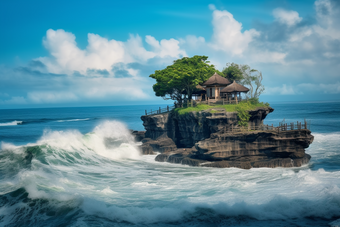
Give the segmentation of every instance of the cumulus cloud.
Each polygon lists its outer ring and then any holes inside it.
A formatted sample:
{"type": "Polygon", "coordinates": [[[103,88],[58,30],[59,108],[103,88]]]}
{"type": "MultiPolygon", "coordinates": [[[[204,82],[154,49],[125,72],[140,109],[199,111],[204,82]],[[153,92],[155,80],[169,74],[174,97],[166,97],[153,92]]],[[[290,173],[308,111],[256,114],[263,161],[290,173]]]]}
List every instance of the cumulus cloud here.
{"type": "MultiPolygon", "coordinates": [[[[151,86],[150,80],[139,76],[135,78],[126,72],[129,76],[114,77],[100,76],[87,76],[74,74],[70,75],[62,74],[54,74],[31,71],[26,68],[19,68],[13,69],[0,67],[0,90],[5,92],[0,93],[0,105],[12,106],[13,105],[29,105],[34,104],[38,105],[45,104],[80,103],[111,103],[120,104],[128,102],[137,102],[155,99],[151,86]]],[[[137,66],[131,65],[129,70],[139,70],[137,66]]],[[[151,73],[148,69],[139,69],[144,72],[151,73]]]]}
{"type": "Polygon", "coordinates": [[[300,95],[307,94],[311,95],[320,94],[331,94],[335,95],[340,94],[340,82],[335,82],[337,83],[328,84],[322,83],[318,84],[308,83],[304,83],[293,85],[282,84],[282,86],[271,87],[267,87],[264,94],[267,95],[300,95]]]}
{"type": "Polygon", "coordinates": [[[302,20],[301,16],[300,18],[298,12],[290,10],[291,11],[280,8],[277,8],[273,10],[273,15],[276,20],[283,24],[285,24],[289,26],[293,26],[302,21],[302,20]]]}
{"type": "MultiPolygon", "coordinates": [[[[241,55],[247,49],[249,44],[253,39],[255,37],[259,35],[259,32],[254,29],[247,30],[242,33],[242,23],[241,23],[234,19],[233,15],[229,12],[225,10],[222,11],[214,9],[213,14],[213,22],[212,20],[213,28],[213,33],[211,45],[214,49],[218,50],[222,50],[232,54],[233,55],[241,55]]],[[[214,7],[209,7],[212,9],[214,7]]]]}
{"type": "Polygon", "coordinates": [[[27,64],[13,69],[0,66],[0,104],[61,103],[74,103],[92,101],[97,103],[105,101],[113,103],[131,101],[139,101],[155,99],[152,89],[153,80],[147,77],[156,70],[164,68],[174,60],[183,56],[191,56],[196,54],[209,56],[209,60],[221,70],[227,62],[234,62],[240,64],[247,64],[254,68],[262,71],[267,96],[278,95],[294,95],[325,94],[340,95],[340,89],[339,73],[340,69],[340,30],[338,26],[340,22],[340,5],[337,1],[325,0],[318,0],[314,2],[315,12],[314,19],[302,18],[297,11],[280,8],[273,9],[272,13],[273,17],[271,22],[254,22],[254,27],[247,30],[243,29],[242,23],[235,18],[231,11],[217,9],[214,5],[208,5],[212,12],[212,28],[213,32],[210,37],[203,37],[190,34],[178,39],[170,38],[158,40],[150,34],[143,38],[138,35],[131,35],[126,41],[119,41],[105,38],[97,34],[88,33],[88,44],[85,49],[78,48],[75,35],[62,29],[56,30],[48,29],[42,43],[48,51],[49,55],[34,59],[27,64]]]}
{"type": "Polygon", "coordinates": [[[299,93],[301,94],[301,92],[297,92],[297,91],[292,85],[288,85],[284,84],[282,86],[272,87],[267,87],[265,91],[263,92],[267,95],[279,94],[282,95],[293,95],[299,93]]]}
{"type": "Polygon", "coordinates": [[[177,58],[186,56],[186,52],[179,47],[179,41],[174,39],[157,41],[153,36],[146,36],[145,40],[152,50],[147,50],[144,46],[141,37],[137,35],[130,35],[130,38],[125,42],[113,40],[109,40],[96,34],[88,33],[88,46],[82,50],[77,46],[75,35],[62,29],[56,30],[49,29],[43,41],[44,45],[51,55],[47,57],[41,57],[37,59],[46,66],[49,72],[60,74],[60,73],[71,74],[77,71],[86,76],[88,70],[104,70],[108,72],[111,72],[113,65],[119,63],[146,62],[152,58],[166,58],[164,57],[177,58]]]}

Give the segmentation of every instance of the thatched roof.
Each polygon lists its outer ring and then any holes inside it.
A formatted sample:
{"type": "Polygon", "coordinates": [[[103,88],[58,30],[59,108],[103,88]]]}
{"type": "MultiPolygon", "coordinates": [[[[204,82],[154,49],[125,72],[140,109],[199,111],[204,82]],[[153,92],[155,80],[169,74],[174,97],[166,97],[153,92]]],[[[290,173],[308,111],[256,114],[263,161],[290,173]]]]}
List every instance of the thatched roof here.
{"type": "Polygon", "coordinates": [[[249,90],[248,88],[244,86],[239,84],[234,81],[233,83],[227,86],[220,91],[222,93],[226,93],[243,92],[248,92],[249,90]]]}
{"type": "MultiPolygon", "coordinates": [[[[204,89],[201,85],[197,85],[195,89],[192,93],[193,94],[202,94],[206,93],[205,87],[204,89]]],[[[187,94],[187,92],[185,91],[183,91],[182,94],[187,94]]]]}
{"type": "Polygon", "coordinates": [[[216,85],[225,86],[231,83],[229,80],[221,76],[216,73],[214,75],[210,77],[207,81],[203,83],[203,86],[212,86],[216,85]]]}
{"type": "Polygon", "coordinates": [[[201,85],[197,85],[195,91],[194,90],[192,94],[202,94],[206,93],[205,87],[204,89],[201,85]]]}

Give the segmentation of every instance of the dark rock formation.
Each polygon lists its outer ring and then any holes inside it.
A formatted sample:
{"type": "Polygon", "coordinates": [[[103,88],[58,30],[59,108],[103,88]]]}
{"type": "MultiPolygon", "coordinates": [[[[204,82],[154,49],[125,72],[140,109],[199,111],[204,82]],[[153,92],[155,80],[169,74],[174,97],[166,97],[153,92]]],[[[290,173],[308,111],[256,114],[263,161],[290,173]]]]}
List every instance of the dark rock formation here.
{"type": "MultiPolygon", "coordinates": [[[[173,112],[148,116],[142,116],[143,124],[146,130],[145,137],[142,147],[143,154],[152,154],[157,151],[161,153],[156,157],[156,161],[186,164],[194,166],[221,167],[235,167],[247,169],[254,167],[297,167],[309,162],[310,156],[304,152],[314,138],[309,130],[305,129],[286,131],[266,130],[268,131],[249,131],[231,132],[231,129],[238,128],[238,120],[236,112],[227,112],[223,109],[215,109],[197,112],[192,112],[182,115],[173,112]]],[[[265,118],[273,109],[269,107],[248,111],[251,116],[248,124],[255,126],[260,126],[265,118]]]]}
{"type": "Polygon", "coordinates": [[[145,137],[145,133],[147,132],[143,131],[135,131],[131,130],[131,133],[134,137],[136,142],[141,142],[145,137]]]}

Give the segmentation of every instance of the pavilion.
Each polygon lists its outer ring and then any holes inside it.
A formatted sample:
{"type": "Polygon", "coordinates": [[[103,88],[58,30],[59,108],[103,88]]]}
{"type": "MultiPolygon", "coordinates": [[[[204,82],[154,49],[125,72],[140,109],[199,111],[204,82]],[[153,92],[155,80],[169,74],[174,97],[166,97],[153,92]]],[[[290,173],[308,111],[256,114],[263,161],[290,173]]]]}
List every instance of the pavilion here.
{"type": "Polygon", "coordinates": [[[222,97],[223,97],[229,100],[235,100],[236,103],[238,103],[238,101],[241,101],[241,93],[246,93],[250,90],[248,88],[233,81],[233,83],[227,86],[220,91],[222,97]],[[237,97],[239,94],[239,98],[237,97]]]}
{"type": "Polygon", "coordinates": [[[225,87],[231,83],[229,80],[215,73],[214,75],[210,77],[207,81],[202,84],[203,87],[205,87],[206,94],[207,98],[212,99],[219,99],[221,98],[220,91],[225,87]]]}

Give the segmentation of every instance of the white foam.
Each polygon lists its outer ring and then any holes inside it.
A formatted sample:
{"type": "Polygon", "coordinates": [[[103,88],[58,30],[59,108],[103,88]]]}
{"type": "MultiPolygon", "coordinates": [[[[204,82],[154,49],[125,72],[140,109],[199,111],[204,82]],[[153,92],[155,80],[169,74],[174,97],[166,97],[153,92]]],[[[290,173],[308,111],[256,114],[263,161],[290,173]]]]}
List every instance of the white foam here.
{"type": "Polygon", "coordinates": [[[1,144],[1,150],[15,150],[15,149],[19,147],[13,144],[9,143],[7,143],[2,141],[1,144]]]}
{"type": "Polygon", "coordinates": [[[96,127],[93,132],[85,135],[76,130],[60,131],[45,130],[43,136],[38,142],[38,144],[46,144],[54,148],[56,148],[70,152],[78,152],[80,151],[84,153],[89,152],[94,152],[100,155],[114,160],[125,159],[137,159],[140,157],[140,153],[130,132],[124,124],[117,121],[106,121],[96,127]],[[116,146],[108,146],[107,141],[114,141],[116,146]]]}
{"type": "Polygon", "coordinates": [[[0,123],[0,126],[13,126],[17,125],[22,124],[23,121],[16,121],[15,119],[15,121],[4,123],[0,123]]]}
{"type": "MultiPolygon", "coordinates": [[[[124,221],[140,224],[148,224],[164,222],[176,222],[191,216],[200,218],[202,215],[245,216],[260,220],[295,219],[312,217],[323,218],[335,218],[340,212],[340,170],[329,170],[325,168],[311,169],[307,167],[299,168],[263,168],[246,170],[234,168],[227,168],[223,169],[202,167],[193,167],[176,164],[154,162],[154,155],[140,157],[138,150],[128,129],[123,123],[108,121],[99,125],[90,133],[83,135],[78,131],[46,131],[38,143],[45,154],[41,157],[35,157],[30,168],[21,171],[11,182],[16,185],[25,187],[29,194],[30,198],[42,198],[59,201],[81,201],[79,207],[88,215],[93,215],[115,221],[124,221]]],[[[327,157],[328,152],[340,154],[336,133],[326,135],[320,134],[315,134],[315,142],[309,149],[313,159],[320,157],[327,157]],[[321,151],[320,147],[328,147],[321,151]]],[[[1,145],[8,149],[20,149],[9,144],[1,145]]]]}

